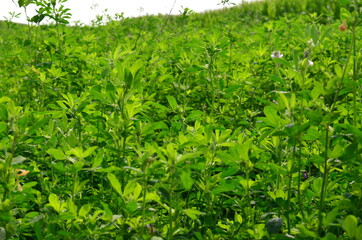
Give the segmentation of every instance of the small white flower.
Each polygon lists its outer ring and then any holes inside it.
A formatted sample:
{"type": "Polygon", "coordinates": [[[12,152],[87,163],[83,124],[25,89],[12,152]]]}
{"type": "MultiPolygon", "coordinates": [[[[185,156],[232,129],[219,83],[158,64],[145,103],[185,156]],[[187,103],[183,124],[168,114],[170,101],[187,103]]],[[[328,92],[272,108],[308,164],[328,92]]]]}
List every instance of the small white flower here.
{"type": "Polygon", "coordinates": [[[310,60],[308,60],[308,64],[309,66],[313,66],[314,64],[315,63],[310,60]]]}
{"type": "Polygon", "coordinates": [[[271,56],[273,59],[276,58],[282,58],[283,56],[284,55],[279,52],[281,51],[273,51],[271,55],[271,56]]]}
{"type": "Polygon", "coordinates": [[[308,42],[308,43],[311,47],[315,47],[314,40],[312,39],[311,38],[308,42]]]}

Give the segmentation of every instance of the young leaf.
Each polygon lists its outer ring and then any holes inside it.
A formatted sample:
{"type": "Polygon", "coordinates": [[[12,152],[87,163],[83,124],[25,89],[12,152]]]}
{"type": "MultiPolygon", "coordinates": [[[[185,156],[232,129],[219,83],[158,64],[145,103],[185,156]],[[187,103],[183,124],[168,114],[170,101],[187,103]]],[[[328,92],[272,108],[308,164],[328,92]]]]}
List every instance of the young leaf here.
{"type": "Polygon", "coordinates": [[[112,186],[121,197],[123,196],[121,184],[118,180],[114,174],[110,173],[109,174],[108,172],[107,177],[110,182],[112,186]]]}
{"type": "Polygon", "coordinates": [[[66,204],[67,202],[67,208],[71,214],[75,217],[77,217],[77,207],[74,203],[71,198],[68,198],[66,204]]]}
{"type": "Polygon", "coordinates": [[[337,216],[339,212],[338,213],[338,208],[335,208],[327,214],[323,220],[323,224],[326,228],[327,227],[334,221],[337,216]]]}
{"type": "Polygon", "coordinates": [[[350,215],[346,217],[342,225],[343,229],[346,231],[349,238],[352,239],[356,236],[357,228],[357,224],[358,222],[356,217],[352,215],[350,215]]]}
{"type": "Polygon", "coordinates": [[[198,216],[204,214],[198,210],[194,209],[186,209],[185,208],[184,213],[193,220],[196,220],[198,216]]]}
{"type": "Polygon", "coordinates": [[[54,208],[54,210],[58,212],[59,214],[62,209],[61,203],[59,201],[58,196],[53,193],[51,193],[48,198],[50,206],[54,208]]]}
{"type": "Polygon", "coordinates": [[[62,160],[66,159],[66,157],[64,153],[61,149],[48,149],[47,152],[48,153],[54,158],[57,160],[62,160]]]}
{"type": "Polygon", "coordinates": [[[264,113],[266,117],[267,118],[263,119],[265,122],[267,124],[274,127],[278,127],[281,122],[280,120],[281,120],[279,116],[278,115],[277,111],[272,107],[268,106],[267,105],[264,109],[264,113]]]}
{"type": "Polygon", "coordinates": [[[82,157],[83,159],[89,156],[93,153],[96,148],[97,150],[97,146],[94,146],[87,149],[87,150],[83,152],[82,157]]]}
{"type": "Polygon", "coordinates": [[[182,171],[180,178],[181,178],[181,182],[183,186],[186,189],[184,190],[189,190],[191,189],[193,184],[193,180],[191,176],[191,172],[190,169],[185,169],[187,170],[182,171]]]}
{"type": "Polygon", "coordinates": [[[166,97],[167,99],[169,104],[172,109],[172,110],[176,110],[178,107],[176,100],[173,96],[168,96],[166,97]]]}
{"type": "Polygon", "coordinates": [[[359,226],[356,231],[356,240],[362,240],[362,224],[360,225],[359,226]]]}
{"type": "Polygon", "coordinates": [[[86,217],[86,216],[90,211],[92,207],[91,204],[86,204],[84,205],[83,205],[79,211],[78,215],[80,216],[78,217],[86,217]]]}
{"type": "Polygon", "coordinates": [[[134,198],[136,201],[140,195],[140,194],[142,191],[142,186],[138,183],[137,182],[133,192],[134,198]]]}
{"type": "Polygon", "coordinates": [[[126,196],[134,192],[135,186],[136,188],[136,182],[134,181],[130,181],[126,184],[123,194],[123,196],[126,196]]]}
{"type": "Polygon", "coordinates": [[[7,121],[8,119],[8,111],[5,105],[1,104],[0,105],[0,121],[7,121]]]}

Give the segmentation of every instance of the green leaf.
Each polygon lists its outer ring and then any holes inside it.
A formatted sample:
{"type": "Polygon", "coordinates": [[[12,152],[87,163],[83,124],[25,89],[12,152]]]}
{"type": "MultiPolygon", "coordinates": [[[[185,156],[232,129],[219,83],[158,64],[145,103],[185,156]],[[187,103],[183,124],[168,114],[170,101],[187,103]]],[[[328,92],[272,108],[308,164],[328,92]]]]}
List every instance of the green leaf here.
{"type": "Polygon", "coordinates": [[[126,87],[129,89],[131,89],[133,84],[133,75],[131,71],[127,68],[124,71],[124,80],[126,84],[126,87]]]}
{"type": "Polygon", "coordinates": [[[80,216],[78,217],[86,217],[87,215],[90,211],[92,207],[91,204],[86,204],[84,205],[83,205],[79,211],[78,215],[80,216]]]}
{"type": "Polygon", "coordinates": [[[343,229],[346,231],[349,238],[352,239],[356,236],[357,230],[357,225],[358,221],[356,217],[352,215],[350,215],[346,217],[342,225],[343,229]]]}
{"type": "Polygon", "coordinates": [[[280,100],[278,101],[280,104],[283,103],[285,107],[289,110],[290,110],[290,106],[289,101],[285,95],[284,93],[280,92],[278,92],[278,93],[280,100]]]}
{"type": "Polygon", "coordinates": [[[278,63],[286,66],[287,67],[292,68],[292,64],[285,60],[286,59],[279,58],[275,58],[272,60],[276,63],[278,63]]]}
{"type": "Polygon", "coordinates": [[[314,239],[316,239],[317,235],[316,233],[309,230],[303,225],[299,224],[301,225],[297,225],[297,229],[298,228],[300,232],[300,236],[303,237],[308,237],[314,239]]]}
{"type": "Polygon", "coordinates": [[[23,190],[29,189],[33,189],[31,188],[37,185],[37,182],[27,182],[25,183],[24,183],[23,187],[22,185],[23,190]]]}
{"type": "Polygon", "coordinates": [[[234,218],[236,222],[239,222],[237,223],[241,224],[243,223],[243,219],[242,216],[236,213],[234,218]]]}
{"type": "Polygon", "coordinates": [[[149,240],[163,240],[163,238],[155,236],[154,236],[149,240]]]}
{"type": "Polygon", "coordinates": [[[48,149],[47,152],[49,154],[54,158],[57,160],[62,160],[66,159],[66,157],[64,153],[61,149],[48,149]]]}
{"type": "Polygon", "coordinates": [[[126,207],[128,211],[132,213],[136,211],[138,207],[137,204],[137,202],[133,200],[129,202],[128,202],[126,207]]]}
{"type": "Polygon", "coordinates": [[[96,148],[97,150],[97,146],[94,146],[87,149],[87,150],[83,152],[82,157],[83,159],[91,155],[95,150],[96,148]]]}
{"type": "Polygon", "coordinates": [[[323,225],[326,227],[329,227],[327,226],[331,225],[338,215],[339,211],[338,213],[338,208],[335,208],[327,214],[328,215],[324,217],[323,221],[323,225]]]}
{"type": "Polygon", "coordinates": [[[77,158],[80,159],[82,159],[83,154],[83,150],[81,148],[77,147],[73,148],[68,151],[66,151],[66,153],[68,156],[73,155],[77,158]]]}
{"type": "Polygon", "coordinates": [[[124,189],[123,196],[125,196],[129,195],[134,192],[134,190],[136,187],[136,182],[134,181],[128,181],[128,182],[125,187],[124,189]]]}
{"type": "Polygon", "coordinates": [[[103,156],[101,155],[96,156],[93,160],[92,164],[92,168],[96,168],[100,166],[101,165],[103,161],[103,156]]]}
{"type": "Polygon", "coordinates": [[[7,128],[7,124],[3,122],[0,122],[0,133],[4,132],[7,128]]]}
{"type": "Polygon", "coordinates": [[[45,17],[45,15],[43,14],[36,14],[38,15],[34,15],[30,20],[30,22],[36,23],[40,23],[45,17]]]}
{"type": "Polygon", "coordinates": [[[114,102],[115,100],[115,95],[116,91],[115,87],[112,83],[108,82],[107,81],[106,90],[106,94],[110,102],[114,102]]]}
{"type": "Polygon", "coordinates": [[[344,6],[352,4],[352,0],[339,0],[339,4],[342,6],[344,6]]]}
{"type": "Polygon", "coordinates": [[[186,189],[184,190],[189,190],[191,189],[194,182],[193,181],[192,176],[191,178],[191,173],[190,169],[185,169],[187,170],[182,171],[181,176],[180,175],[181,182],[183,186],[186,189]]]}
{"type": "Polygon", "coordinates": [[[62,209],[61,202],[59,202],[58,196],[53,193],[51,193],[48,198],[49,201],[49,205],[54,208],[53,209],[59,213],[60,213],[62,209]]]}
{"type": "Polygon", "coordinates": [[[200,156],[201,152],[190,152],[192,153],[188,153],[184,154],[177,159],[177,164],[178,164],[184,161],[185,160],[190,159],[194,159],[199,156],[200,156]]]}
{"type": "Polygon", "coordinates": [[[73,199],[68,198],[66,204],[67,202],[67,208],[71,214],[75,217],[77,217],[77,207],[72,200],[73,199]]]}
{"type": "Polygon", "coordinates": [[[104,213],[102,217],[100,218],[105,221],[109,221],[112,220],[113,214],[108,204],[107,204],[103,202],[101,202],[101,204],[103,207],[104,213]]]}
{"type": "Polygon", "coordinates": [[[134,198],[136,200],[138,199],[142,191],[142,186],[138,183],[137,182],[133,192],[134,198]]]}
{"type": "Polygon", "coordinates": [[[75,163],[74,161],[71,169],[75,172],[76,172],[80,171],[83,167],[85,163],[80,161],[75,161],[75,163]]]}
{"type": "Polygon", "coordinates": [[[239,167],[237,166],[234,166],[230,167],[222,171],[221,176],[221,178],[225,178],[233,175],[239,171],[239,167]]]}
{"type": "Polygon", "coordinates": [[[345,20],[351,21],[353,20],[353,16],[352,15],[347,9],[342,7],[340,10],[340,19],[342,20],[347,19],[345,20]]]}
{"type": "Polygon", "coordinates": [[[112,186],[121,197],[123,197],[122,189],[121,184],[118,180],[114,174],[110,173],[109,174],[108,172],[107,177],[110,182],[112,186]]]}
{"type": "Polygon", "coordinates": [[[63,173],[64,173],[68,170],[64,167],[63,163],[59,162],[55,162],[57,163],[51,164],[52,167],[59,171],[63,173]]]}
{"type": "Polygon", "coordinates": [[[362,224],[360,225],[359,226],[356,231],[356,240],[362,240],[362,224]]]}
{"type": "Polygon", "coordinates": [[[264,109],[264,113],[266,117],[265,122],[266,123],[271,126],[275,127],[279,126],[279,125],[281,121],[279,120],[281,120],[277,113],[276,109],[272,108],[274,107],[266,106],[264,109]]]}
{"type": "Polygon", "coordinates": [[[323,33],[321,35],[320,40],[321,42],[325,39],[323,38],[327,38],[332,34],[330,34],[335,27],[334,25],[330,25],[332,26],[327,27],[323,33]]]}
{"type": "Polygon", "coordinates": [[[44,118],[37,122],[31,127],[27,133],[29,135],[33,134],[34,133],[40,128],[46,124],[49,120],[51,118],[47,117],[45,118],[44,118]]]}
{"type": "Polygon", "coordinates": [[[340,78],[341,78],[343,73],[342,74],[343,71],[341,67],[340,67],[337,63],[334,67],[336,75],[340,78]]]}
{"type": "Polygon", "coordinates": [[[352,125],[348,124],[345,125],[345,126],[348,132],[352,134],[360,139],[360,143],[362,143],[361,140],[362,142],[362,131],[360,130],[356,127],[352,125]]]}
{"type": "Polygon", "coordinates": [[[240,183],[247,192],[255,183],[256,182],[250,179],[248,179],[240,178],[239,181],[240,183]]]}
{"type": "Polygon", "coordinates": [[[329,158],[334,159],[336,159],[340,157],[343,153],[345,149],[345,146],[340,143],[339,143],[335,145],[332,152],[330,152],[329,157],[329,158]]]}
{"type": "Polygon", "coordinates": [[[205,213],[200,212],[199,210],[193,209],[186,209],[185,208],[184,213],[193,220],[196,220],[197,219],[199,215],[203,215],[205,213]]]}
{"type": "Polygon", "coordinates": [[[0,121],[8,121],[8,111],[5,105],[1,104],[0,105],[0,121]]]}
{"type": "Polygon", "coordinates": [[[18,0],[18,4],[20,8],[21,7],[25,6],[25,0],[18,0]]]}
{"type": "Polygon", "coordinates": [[[150,201],[154,201],[159,202],[160,200],[160,198],[158,194],[154,193],[146,193],[146,200],[150,201]]]}
{"type": "Polygon", "coordinates": [[[272,81],[282,83],[284,83],[284,80],[278,76],[274,75],[270,75],[269,77],[272,81]]]}
{"type": "MultiPolygon", "coordinates": [[[[39,222],[35,222],[37,223],[34,223],[34,231],[37,238],[39,240],[43,239],[42,233],[42,229],[39,222]]],[[[0,238],[1,240],[1,236],[0,238]]]]}
{"type": "Polygon", "coordinates": [[[172,110],[176,110],[178,107],[176,100],[173,96],[166,96],[167,99],[169,104],[172,109],[172,110]]]}
{"type": "Polygon", "coordinates": [[[323,238],[320,239],[322,240],[335,240],[338,238],[332,233],[328,232],[323,238]]]}

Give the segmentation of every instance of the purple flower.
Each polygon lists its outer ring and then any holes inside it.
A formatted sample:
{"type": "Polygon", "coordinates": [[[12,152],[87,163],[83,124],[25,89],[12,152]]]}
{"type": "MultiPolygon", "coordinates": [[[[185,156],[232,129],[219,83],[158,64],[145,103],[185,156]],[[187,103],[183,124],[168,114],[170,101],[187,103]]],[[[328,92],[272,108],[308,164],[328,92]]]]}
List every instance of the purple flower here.
{"type": "Polygon", "coordinates": [[[271,56],[273,59],[276,58],[282,58],[283,57],[283,53],[282,55],[280,51],[273,51],[271,55],[271,56]]]}

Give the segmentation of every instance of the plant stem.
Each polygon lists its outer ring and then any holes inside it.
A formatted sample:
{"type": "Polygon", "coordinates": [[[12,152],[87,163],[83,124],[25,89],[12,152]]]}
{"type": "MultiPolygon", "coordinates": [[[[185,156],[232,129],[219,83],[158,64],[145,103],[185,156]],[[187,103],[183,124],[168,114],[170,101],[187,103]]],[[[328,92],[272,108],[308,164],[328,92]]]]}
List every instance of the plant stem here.
{"type": "Polygon", "coordinates": [[[321,190],[318,218],[319,218],[319,224],[318,231],[320,235],[321,235],[323,228],[323,217],[322,212],[323,214],[324,205],[325,193],[328,182],[328,171],[329,173],[328,164],[328,160],[329,140],[329,128],[328,130],[329,125],[327,125],[325,131],[326,129],[325,144],[324,165],[323,180],[321,190]]]}
{"type": "Polygon", "coordinates": [[[215,122],[214,121],[214,116],[215,98],[215,88],[214,84],[213,67],[213,63],[214,53],[211,53],[209,64],[208,68],[210,80],[211,82],[211,92],[212,96],[211,103],[211,123],[215,122]]]}
{"type": "Polygon", "coordinates": [[[353,125],[356,126],[357,124],[357,111],[356,102],[357,96],[356,98],[357,92],[356,87],[357,89],[357,71],[356,52],[356,28],[355,24],[352,28],[352,40],[353,58],[353,98],[353,125]]]}
{"type": "MultiPolygon", "coordinates": [[[[147,186],[147,172],[146,174],[147,168],[147,164],[145,164],[145,166],[143,170],[143,188],[142,205],[142,213],[141,232],[142,233],[141,237],[143,237],[143,232],[146,226],[145,227],[146,217],[146,198],[147,190],[146,192],[147,186]]],[[[144,160],[147,161],[148,161],[148,159],[144,160]]]]}
{"type": "Polygon", "coordinates": [[[289,235],[291,232],[291,227],[289,214],[290,210],[291,200],[292,187],[293,177],[293,168],[295,156],[296,150],[296,140],[294,137],[293,150],[293,151],[292,155],[293,163],[290,170],[289,175],[288,189],[287,198],[287,206],[285,210],[285,214],[287,219],[287,223],[288,233],[289,235]]]}

